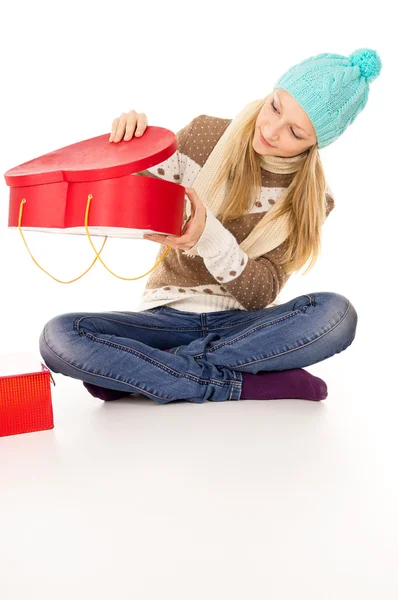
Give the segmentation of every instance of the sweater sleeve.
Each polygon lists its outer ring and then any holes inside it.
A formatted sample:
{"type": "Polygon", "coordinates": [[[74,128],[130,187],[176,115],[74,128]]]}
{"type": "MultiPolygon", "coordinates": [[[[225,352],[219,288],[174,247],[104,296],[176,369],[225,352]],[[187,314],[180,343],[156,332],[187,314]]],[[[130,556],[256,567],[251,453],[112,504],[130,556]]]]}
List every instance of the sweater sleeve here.
{"type": "MultiPolygon", "coordinates": [[[[240,247],[235,237],[222,224],[214,215],[210,209],[206,206],[206,225],[201,237],[194,247],[203,259],[205,266],[218,283],[222,284],[235,299],[248,311],[262,310],[274,301],[290,277],[279,263],[279,259],[282,255],[287,245],[287,240],[271,251],[255,259],[251,259],[240,247]]],[[[326,218],[334,207],[334,201],[332,195],[326,194],[327,207],[326,212],[326,218]]]]}

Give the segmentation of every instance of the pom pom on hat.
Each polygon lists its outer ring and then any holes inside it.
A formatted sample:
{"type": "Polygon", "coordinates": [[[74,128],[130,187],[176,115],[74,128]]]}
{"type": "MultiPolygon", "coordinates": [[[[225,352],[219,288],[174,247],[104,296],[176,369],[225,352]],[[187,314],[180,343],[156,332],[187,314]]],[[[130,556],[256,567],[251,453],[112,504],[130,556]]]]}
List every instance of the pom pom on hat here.
{"type": "Polygon", "coordinates": [[[375,50],[370,49],[366,48],[361,48],[363,49],[358,49],[351,54],[349,56],[350,61],[353,66],[357,65],[359,68],[362,76],[364,77],[370,82],[376,78],[380,73],[382,65],[381,60],[379,56],[375,50]]]}

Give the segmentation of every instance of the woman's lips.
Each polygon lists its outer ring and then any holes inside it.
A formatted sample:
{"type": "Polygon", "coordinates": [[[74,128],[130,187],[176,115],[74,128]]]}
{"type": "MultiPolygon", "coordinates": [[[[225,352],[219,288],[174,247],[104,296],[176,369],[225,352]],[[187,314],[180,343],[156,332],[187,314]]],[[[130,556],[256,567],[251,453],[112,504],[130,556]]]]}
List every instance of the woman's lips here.
{"type": "Polygon", "coordinates": [[[260,130],[260,135],[262,142],[266,145],[270,147],[275,147],[273,146],[267,142],[263,136],[262,135],[260,130]]]}

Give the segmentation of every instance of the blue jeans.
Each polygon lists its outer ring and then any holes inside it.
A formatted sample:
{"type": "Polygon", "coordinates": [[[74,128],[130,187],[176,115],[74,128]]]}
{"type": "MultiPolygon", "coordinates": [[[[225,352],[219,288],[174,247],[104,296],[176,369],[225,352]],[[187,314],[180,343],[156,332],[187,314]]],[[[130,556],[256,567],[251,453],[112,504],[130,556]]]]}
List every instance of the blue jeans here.
{"type": "Polygon", "coordinates": [[[254,311],[236,309],[206,313],[180,311],[166,305],[139,312],[124,311],[65,313],[51,319],[43,328],[39,339],[40,353],[49,369],[55,372],[110,389],[142,394],[162,404],[178,399],[193,402],[239,400],[241,396],[243,372],[253,373],[301,368],[324,360],[346,349],[355,337],[357,314],[350,300],[339,294],[328,291],[299,296],[281,305],[254,311]],[[161,351],[167,348],[173,349],[170,353],[161,351]]]}

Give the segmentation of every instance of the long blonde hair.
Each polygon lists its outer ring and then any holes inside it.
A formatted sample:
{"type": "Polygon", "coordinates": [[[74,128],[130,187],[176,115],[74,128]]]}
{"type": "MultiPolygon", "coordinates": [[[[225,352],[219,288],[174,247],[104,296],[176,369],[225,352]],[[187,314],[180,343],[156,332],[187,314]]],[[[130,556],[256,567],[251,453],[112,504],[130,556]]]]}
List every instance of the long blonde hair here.
{"type": "MultiPolygon", "coordinates": [[[[284,244],[285,251],[278,261],[288,274],[300,270],[311,257],[310,263],[304,274],[311,270],[319,256],[321,248],[321,228],[326,218],[326,180],[319,153],[317,142],[309,149],[300,169],[295,173],[291,183],[282,196],[272,208],[270,221],[287,212],[289,218],[290,234],[284,244]]],[[[261,174],[260,155],[253,149],[252,142],[257,117],[269,96],[260,100],[254,107],[248,118],[230,139],[227,153],[228,157],[214,182],[214,189],[224,181],[229,181],[226,197],[216,216],[224,225],[229,220],[238,218],[247,212],[256,200],[261,190],[261,174]]]]}

